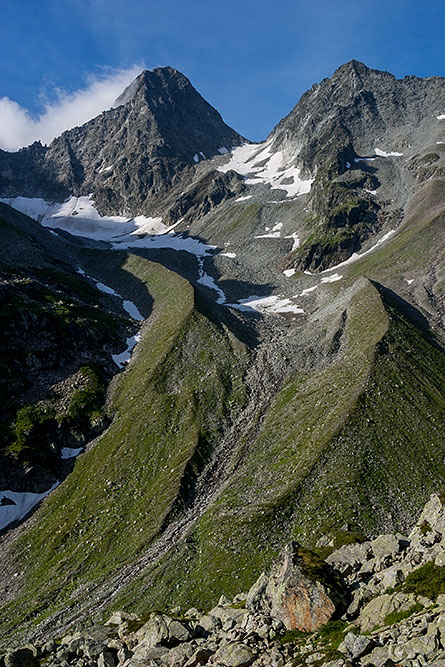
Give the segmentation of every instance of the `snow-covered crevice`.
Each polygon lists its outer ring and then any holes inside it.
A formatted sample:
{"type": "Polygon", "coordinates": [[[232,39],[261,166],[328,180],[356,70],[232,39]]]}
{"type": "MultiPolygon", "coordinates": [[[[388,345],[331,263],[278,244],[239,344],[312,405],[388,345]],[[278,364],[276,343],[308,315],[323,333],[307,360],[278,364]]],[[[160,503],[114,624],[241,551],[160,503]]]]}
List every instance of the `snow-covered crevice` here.
{"type": "Polygon", "coordinates": [[[13,522],[23,519],[34,507],[58,486],[60,482],[56,482],[46,491],[40,494],[28,492],[0,491],[0,531],[13,522]]]}
{"type": "Polygon", "coordinates": [[[197,282],[200,284],[205,286],[214,291],[218,294],[217,303],[222,304],[226,303],[226,297],[223,291],[217,284],[214,278],[206,273],[204,269],[204,258],[198,258],[199,266],[199,274],[197,282]]]}
{"type": "Polygon", "coordinates": [[[271,228],[267,227],[265,229],[265,234],[255,236],[255,238],[280,238],[281,236],[281,230],[283,226],[283,223],[279,222],[275,226],[271,228]]]}
{"type": "MultiPolygon", "coordinates": [[[[144,321],[145,318],[142,315],[135,304],[131,301],[126,299],[112,288],[105,284],[86,274],[84,270],[79,267],[77,270],[79,274],[83,275],[94,283],[97,289],[98,289],[104,293],[112,295],[118,298],[122,301],[122,305],[124,309],[133,319],[140,321],[144,321]]],[[[112,356],[112,358],[119,368],[123,368],[130,360],[133,349],[140,340],[140,335],[139,333],[126,339],[126,347],[124,351],[118,354],[112,356]]]]}
{"type": "Polygon", "coordinates": [[[403,153],[394,151],[391,151],[387,152],[380,149],[376,147],[374,150],[376,155],[380,157],[399,157],[403,156],[403,153]]]}
{"type": "Polygon", "coordinates": [[[300,169],[292,163],[292,158],[284,151],[273,151],[271,145],[266,142],[262,144],[245,144],[233,150],[227,163],[218,166],[218,170],[224,173],[232,170],[246,177],[245,183],[254,185],[259,184],[268,184],[271,188],[285,190],[288,197],[294,197],[306,194],[310,191],[314,179],[301,179],[300,174],[300,169]]]}

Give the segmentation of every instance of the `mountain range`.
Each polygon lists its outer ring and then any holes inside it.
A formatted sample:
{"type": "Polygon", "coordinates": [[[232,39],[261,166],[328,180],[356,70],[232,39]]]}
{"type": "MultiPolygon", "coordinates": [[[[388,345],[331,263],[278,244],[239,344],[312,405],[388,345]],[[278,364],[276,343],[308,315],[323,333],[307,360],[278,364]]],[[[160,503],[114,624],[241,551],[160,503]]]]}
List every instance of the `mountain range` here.
{"type": "Polygon", "coordinates": [[[262,143],[252,143],[227,126],[184,75],[169,67],[142,72],[107,111],[80,127],[68,130],[46,147],[38,142],[13,153],[0,150],[0,296],[3,333],[0,344],[1,431],[0,468],[1,647],[61,633],[86,619],[121,609],[139,614],[185,605],[207,609],[225,595],[249,589],[290,540],[313,546],[323,535],[339,531],[348,540],[358,533],[370,540],[381,532],[407,531],[429,496],[443,487],[445,476],[445,231],[445,78],[395,77],[352,60],[309,89],[262,143]]]}

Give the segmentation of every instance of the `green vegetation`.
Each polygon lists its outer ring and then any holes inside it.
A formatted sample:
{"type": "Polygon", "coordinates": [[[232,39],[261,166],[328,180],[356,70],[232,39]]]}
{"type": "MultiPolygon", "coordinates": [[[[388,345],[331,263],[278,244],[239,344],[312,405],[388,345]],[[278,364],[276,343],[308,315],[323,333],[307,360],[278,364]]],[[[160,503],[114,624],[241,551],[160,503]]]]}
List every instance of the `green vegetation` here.
{"type": "Polygon", "coordinates": [[[355,530],[333,530],[329,532],[333,543],[331,546],[314,547],[313,551],[319,555],[324,560],[332,553],[343,546],[366,541],[366,538],[361,531],[355,530]]]}
{"type": "Polygon", "coordinates": [[[312,633],[307,632],[296,629],[292,630],[289,630],[279,638],[282,644],[293,643],[302,643],[302,640],[307,641],[308,637],[312,636],[312,633]]]}
{"type": "Polygon", "coordinates": [[[423,521],[420,527],[420,530],[423,536],[431,532],[431,527],[429,523],[427,521],[423,521]]]}
{"type": "Polygon", "coordinates": [[[246,607],[246,602],[245,600],[241,600],[237,602],[234,602],[231,606],[232,608],[237,609],[245,609],[246,607]]]}
{"type": "Polygon", "coordinates": [[[67,412],[67,418],[71,423],[78,424],[86,420],[91,421],[96,417],[101,415],[102,406],[105,398],[105,390],[106,384],[102,369],[97,365],[88,365],[82,366],[79,370],[82,376],[86,379],[87,383],[85,388],[77,390],[72,397],[67,412]]]}
{"type": "Polygon", "coordinates": [[[397,586],[395,590],[402,590],[407,593],[413,593],[419,596],[423,596],[435,601],[439,595],[445,593],[445,567],[437,566],[433,562],[429,562],[409,573],[405,581],[397,586]]]}
{"type": "Polygon", "coordinates": [[[403,620],[407,619],[414,614],[422,611],[423,607],[420,603],[417,603],[405,611],[393,612],[387,615],[384,620],[384,625],[387,626],[396,624],[403,620]]]}
{"type": "Polygon", "coordinates": [[[323,642],[324,642],[327,648],[335,651],[343,640],[346,629],[349,624],[345,621],[339,619],[335,620],[331,620],[319,629],[316,636],[323,642]]]}

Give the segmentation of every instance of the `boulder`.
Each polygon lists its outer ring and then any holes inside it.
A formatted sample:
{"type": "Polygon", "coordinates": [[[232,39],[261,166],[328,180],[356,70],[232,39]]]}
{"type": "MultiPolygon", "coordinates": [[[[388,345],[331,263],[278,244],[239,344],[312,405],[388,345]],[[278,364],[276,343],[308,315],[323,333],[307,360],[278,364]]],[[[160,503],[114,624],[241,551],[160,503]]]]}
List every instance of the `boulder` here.
{"type": "Polygon", "coordinates": [[[337,571],[341,574],[346,577],[360,570],[366,562],[374,557],[374,554],[370,542],[366,542],[361,544],[356,543],[344,546],[335,551],[326,558],[326,562],[332,566],[337,571]]]}
{"type": "Polygon", "coordinates": [[[256,656],[252,649],[247,645],[240,642],[233,642],[222,646],[215,654],[215,660],[216,664],[223,665],[226,667],[246,667],[254,661],[256,656]]]}
{"type": "Polygon", "coordinates": [[[111,616],[105,624],[106,625],[116,625],[118,626],[125,622],[130,621],[136,621],[140,619],[136,614],[132,613],[128,613],[121,611],[115,611],[111,616]]]}
{"type": "Polygon", "coordinates": [[[417,539],[423,536],[429,532],[435,532],[445,536],[445,497],[441,494],[432,494],[429,501],[426,504],[413,530],[409,536],[409,540],[417,539]]]}
{"type": "Polygon", "coordinates": [[[314,553],[293,542],[286,546],[279,561],[273,568],[269,577],[263,573],[248,593],[246,605],[249,610],[269,616],[289,630],[296,629],[313,632],[323,625],[337,612],[342,612],[346,605],[345,587],[340,577],[323,561],[314,553]]]}
{"type": "Polygon", "coordinates": [[[193,655],[196,647],[191,646],[191,644],[183,644],[178,646],[171,649],[168,655],[168,664],[172,667],[183,667],[193,655]]]}
{"type": "Polygon", "coordinates": [[[198,621],[198,625],[203,628],[206,632],[211,633],[215,633],[222,627],[222,623],[220,619],[210,614],[206,614],[201,616],[198,621]]]}
{"type": "Polygon", "coordinates": [[[368,632],[384,624],[385,618],[389,613],[406,611],[411,608],[416,604],[416,598],[414,594],[396,593],[391,594],[383,594],[371,600],[362,610],[356,622],[359,626],[362,632],[368,632]]]}
{"type": "Polygon", "coordinates": [[[192,632],[189,625],[165,615],[159,614],[155,614],[137,633],[144,638],[144,645],[150,648],[160,645],[171,647],[183,642],[189,641],[192,637],[192,632]]]}
{"type": "Polygon", "coordinates": [[[398,536],[390,534],[384,534],[379,536],[370,542],[370,546],[376,559],[381,560],[387,557],[394,559],[402,550],[406,548],[409,544],[407,540],[398,536]]]}
{"type": "Polygon", "coordinates": [[[99,654],[97,662],[97,667],[116,667],[117,663],[117,660],[115,656],[112,652],[108,650],[104,650],[99,654]]]}
{"type": "Polygon", "coordinates": [[[358,635],[352,632],[348,632],[345,637],[343,642],[339,649],[345,652],[351,660],[356,660],[368,653],[374,648],[375,642],[369,637],[358,635]]]}
{"type": "Polygon", "coordinates": [[[369,665],[369,667],[395,667],[394,661],[390,658],[389,651],[388,647],[376,647],[370,654],[363,657],[360,662],[361,666],[369,665]]]}
{"type": "Polygon", "coordinates": [[[203,647],[199,647],[195,652],[187,662],[186,661],[185,667],[196,667],[199,665],[205,665],[213,654],[213,653],[210,649],[203,647]]]}

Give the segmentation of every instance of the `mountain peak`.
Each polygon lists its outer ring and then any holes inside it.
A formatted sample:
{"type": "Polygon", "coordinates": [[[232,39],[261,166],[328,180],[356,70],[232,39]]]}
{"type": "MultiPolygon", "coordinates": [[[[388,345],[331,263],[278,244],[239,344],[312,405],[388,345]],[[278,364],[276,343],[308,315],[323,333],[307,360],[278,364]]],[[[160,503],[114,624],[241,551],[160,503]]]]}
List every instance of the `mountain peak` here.
{"type": "Polygon", "coordinates": [[[353,59],[345,63],[336,69],[333,76],[337,76],[345,74],[349,74],[353,73],[358,74],[365,74],[371,71],[365,64],[360,61],[353,59]]]}
{"type": "Polygon", "coordinates": [[[119,106],[125,104],[139,95],[146,97],[147,93],[164,90],[168,90],[172,88],[181,89],[188,87],[193,88],[188,78],[176,69],[170,66],[158,67],[151,70],[143,70],[127,87],[116,100],[114,106],[119,106]]]}

